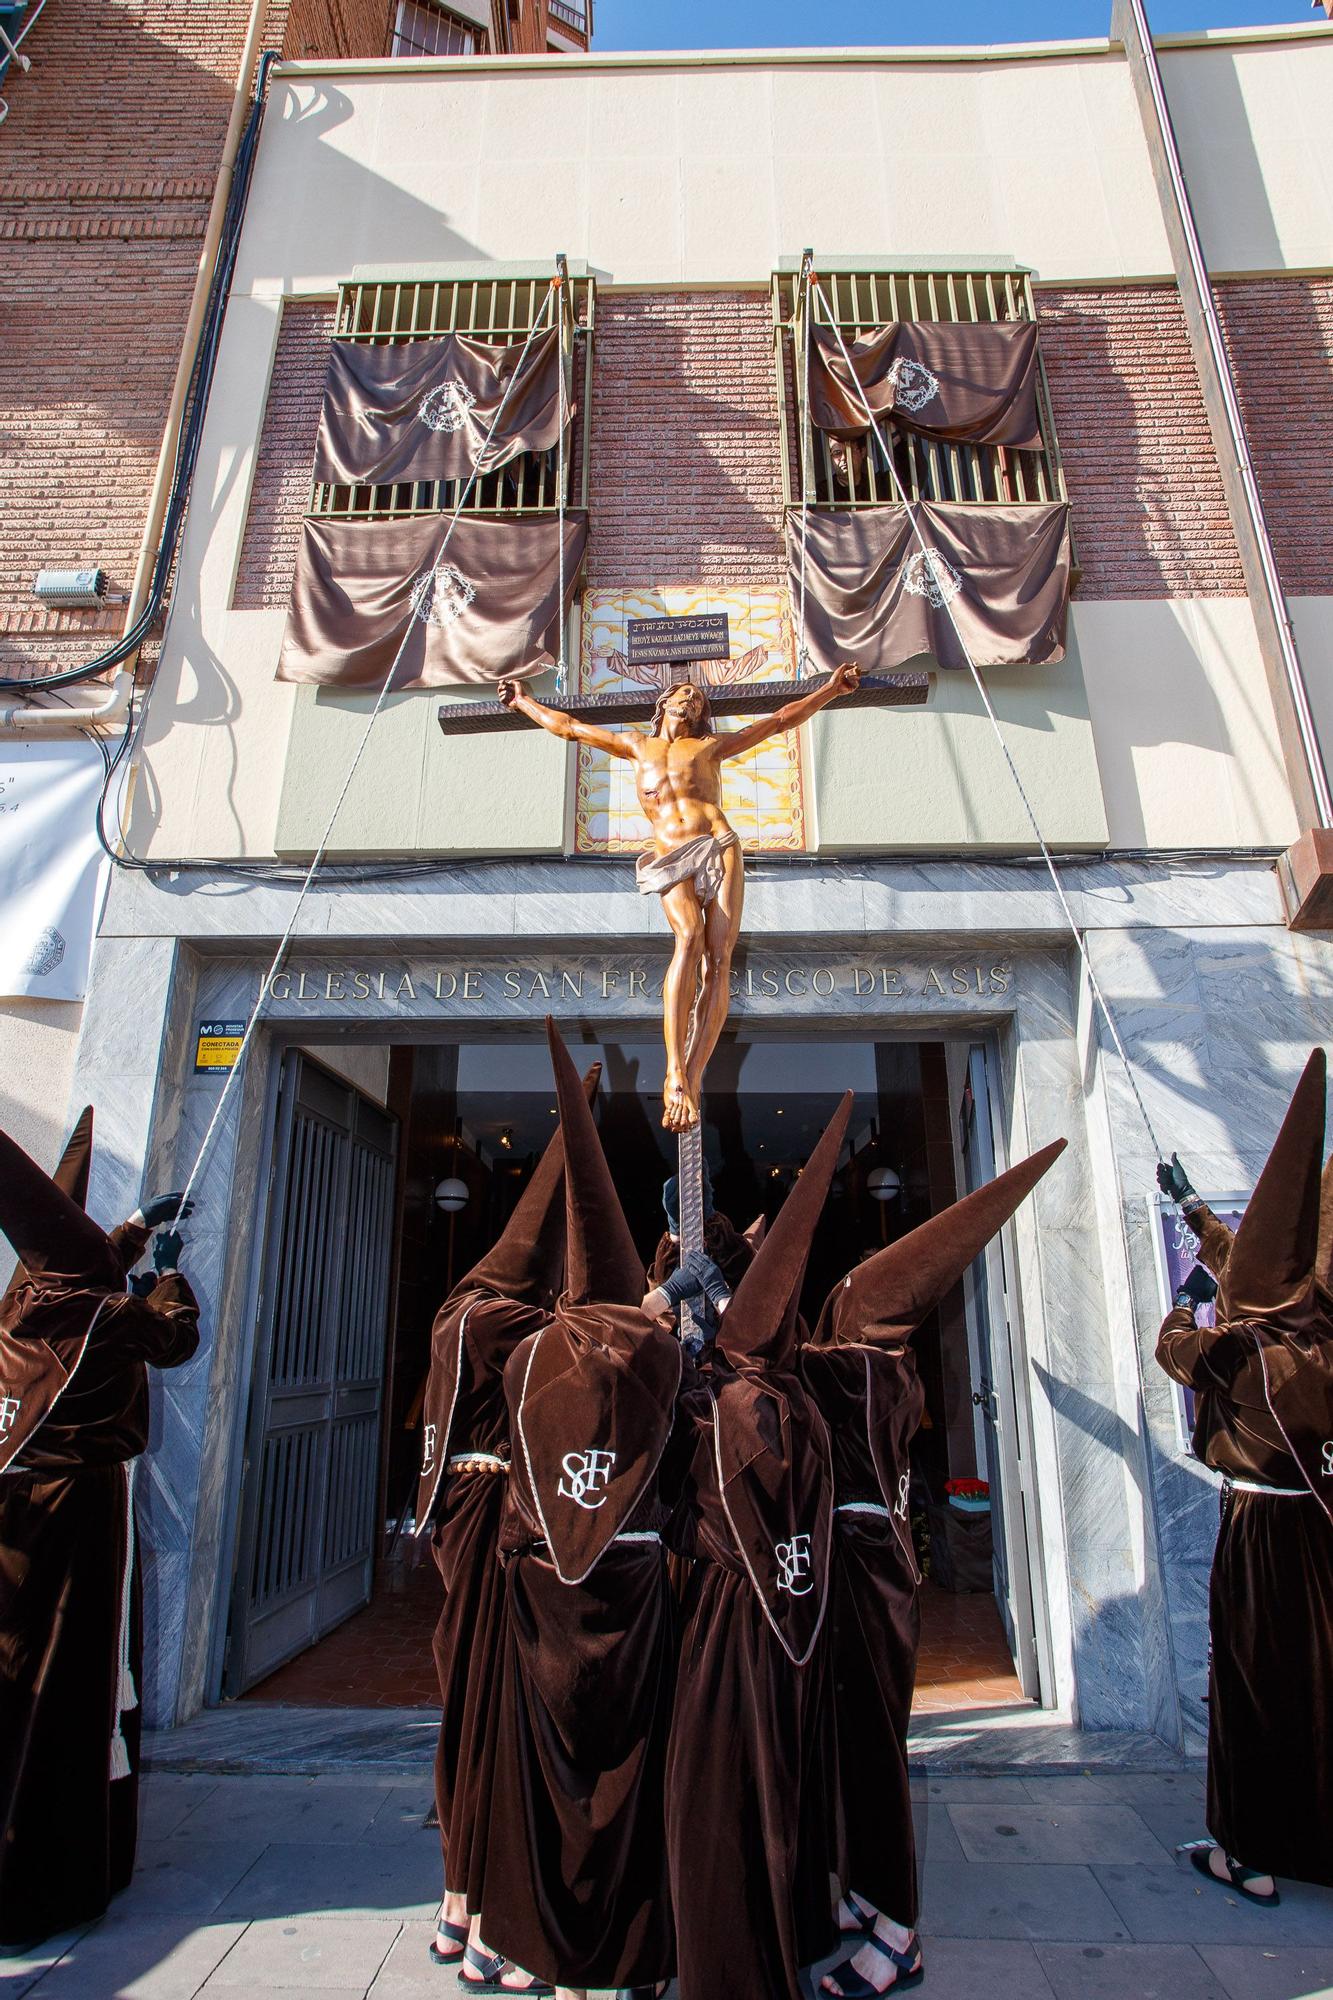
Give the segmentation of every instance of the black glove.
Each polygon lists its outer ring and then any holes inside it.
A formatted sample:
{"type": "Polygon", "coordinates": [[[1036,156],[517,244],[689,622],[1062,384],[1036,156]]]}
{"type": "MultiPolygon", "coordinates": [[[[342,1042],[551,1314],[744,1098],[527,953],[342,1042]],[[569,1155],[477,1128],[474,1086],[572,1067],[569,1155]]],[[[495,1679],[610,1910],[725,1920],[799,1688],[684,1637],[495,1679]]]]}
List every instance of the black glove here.
{"type": "Polygon", "coordinates": [[[1196,1194],[1177,1156],[1173,1151],[1169,1165],[1159,1161],[1156,1170],[1157,1181],[1161,1191],[1178,1204],[1197,1200],[1196,1194]]]}
{"type": "Polygon", "coordinates": [[[193,1197],[181,1207],[184,1190],[155,1195],[139,1209],[145,1224],[151,1230],[166,1222],[189,1219],[195,1205],[193,1197]]]}
{"type": "Polygon", "coordinates": [[[1216,1297],[1218,1288],[1217,1283],[1202,1265],[1196,1264],[1182,1283],[1175,1295],[1175,1304],[1186,1305],[1193,1309],[1212,1302],[1216,1297]]]}
{"type": "Polygon", "coordinates": [[[153,1262],[158,1272],[177,1269],[183,1246],[183,1239],[180,1233],[173,1229],[163,1229],[156,1235],[152,1249],[153,1262]]]}
{"type": "Polygon", "coordinates": [[[690,1251],[683,1261],[683,1266],[695,1281],[697,1288],[702,1290],[715,1311],[720,1312],[730,1303],[731,1291],[716,1262],[703,1251],[690,1251]]]}
{"type": "Polygon", "coordinates": [[[149,1297],[154,1290],[157,1282],[151,1273],[133,1273],[129,1279],[129,1288],[132,1295],[141,1298],[149,1297]]]}

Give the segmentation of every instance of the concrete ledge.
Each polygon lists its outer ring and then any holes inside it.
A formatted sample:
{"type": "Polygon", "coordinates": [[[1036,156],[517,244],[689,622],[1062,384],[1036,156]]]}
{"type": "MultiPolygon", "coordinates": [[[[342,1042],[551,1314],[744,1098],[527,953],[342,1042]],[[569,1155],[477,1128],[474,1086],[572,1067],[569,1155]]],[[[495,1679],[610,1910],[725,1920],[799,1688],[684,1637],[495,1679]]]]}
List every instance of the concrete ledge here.
{"type": "Polygon", "coordinates": [[[1333,829],[1313,828],[1306,832],[1278,859],[1276,870],[1289,928],[1299,932],[1333,930],[1333,829]]]}

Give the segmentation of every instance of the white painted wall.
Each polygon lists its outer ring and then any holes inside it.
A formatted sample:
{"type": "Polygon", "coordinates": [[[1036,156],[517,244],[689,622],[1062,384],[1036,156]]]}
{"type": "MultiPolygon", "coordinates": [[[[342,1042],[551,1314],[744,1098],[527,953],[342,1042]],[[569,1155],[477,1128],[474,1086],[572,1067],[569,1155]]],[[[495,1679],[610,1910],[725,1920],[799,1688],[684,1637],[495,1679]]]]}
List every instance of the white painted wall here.
{"type": "MultiPolygon", "coordinates": [[[[83,1003],[9,998],[0,1000],[0,1127],[48,1171],[53,1168],[73,1122],[69,1104],[76,1044],[83,1012],[83,1003]]],[[[6,1267],[7,1247],[0,1239],[0,1267],[6,1267]]]]}

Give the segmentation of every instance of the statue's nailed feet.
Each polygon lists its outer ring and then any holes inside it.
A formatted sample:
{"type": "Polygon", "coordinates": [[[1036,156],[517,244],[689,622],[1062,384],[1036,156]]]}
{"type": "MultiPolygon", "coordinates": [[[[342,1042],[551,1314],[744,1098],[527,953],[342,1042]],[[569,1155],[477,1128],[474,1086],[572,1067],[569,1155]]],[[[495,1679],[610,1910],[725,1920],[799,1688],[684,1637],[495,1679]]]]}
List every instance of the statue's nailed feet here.
{"type": "Polygon", "coordinates": [[[699,1123],[698,1101],[681,1071],[668,1071],[663,1095],[664,1109],[662,1122],[665,1129],[678,1133],[683,1132],[699,1123]]]}

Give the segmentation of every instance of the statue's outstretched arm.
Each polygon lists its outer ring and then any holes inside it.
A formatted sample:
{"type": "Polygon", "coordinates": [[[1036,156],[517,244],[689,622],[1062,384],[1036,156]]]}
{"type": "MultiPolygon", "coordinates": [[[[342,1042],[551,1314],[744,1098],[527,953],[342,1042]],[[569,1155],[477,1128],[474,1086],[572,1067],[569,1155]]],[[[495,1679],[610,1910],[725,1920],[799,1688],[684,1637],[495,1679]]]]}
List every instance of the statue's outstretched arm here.
{"type": "Polygon", "coordinates": [[[739,730],[718,739],[724,759],[737,756],[778,734],[799,726],[839,696],[852,692],[859,686],[860,670],[857,666],[845,663],[838,668],[821,687],[811,693],[785,705],[772,716],[759,718],[739,730]]]}
{"type": "Polygon", "coordinates": [[[573,740],[621,758],[632,760],[637,756],[637,745],[642,732],[633,731],[618,733],[585,722],[562,711],[548,707],[524,692],[516,681],[502,679],[497,685],[497,695],[503,706],[522,714],[549,733],[563,740],[573,740]]]}

